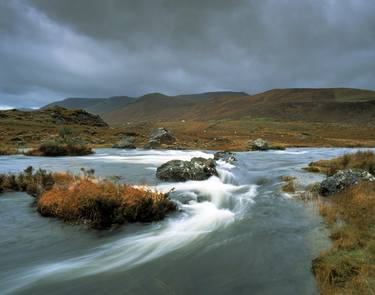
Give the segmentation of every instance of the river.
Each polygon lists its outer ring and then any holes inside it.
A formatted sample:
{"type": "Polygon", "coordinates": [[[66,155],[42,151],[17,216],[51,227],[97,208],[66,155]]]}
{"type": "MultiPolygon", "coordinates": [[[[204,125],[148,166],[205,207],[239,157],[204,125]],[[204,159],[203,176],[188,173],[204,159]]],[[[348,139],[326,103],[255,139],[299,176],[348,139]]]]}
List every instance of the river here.
{"type": "Polygon", "coordinates": [[[310,206],[294,199],[282,192],[280,176],[285,175],[297,176],[300,183],[307,184],[320,180],[322,176],[301,170],[312,160],[335,157],[353,149],[291,149],[280,151],[237,153],[237,162],[233,165],[222,162],[218,164],[219,177],[212,177],[205,181],[191,181],[183,183],[163,183],[155,178],[156,167],[171,159],[188,159],[198,156],[209,158],[213,156],[212,152],[196,151],[160,151],[97,149],[95,154],[90,156],[53,158],[16,156],[0,156],[0,172],[18,172],[30,165],[50,170],[79,173],[81,167],[94,170],[97,176],[119,176],[119,181],[139,185],[147,185],[166,192],[174,188],[171,197],[177,201],[181,210],[170,215],[164,221],[148,224],[129,224],[117,229],[100,231],[65,224],[55,219],[41,217],[32,205],[33,198],[23,193],[3,193],[0,197],[0,294],[289,294],[317,294],[316,284],[310,269],[312,259],[327,246],[328,241],[320,219],[310,206]]]}

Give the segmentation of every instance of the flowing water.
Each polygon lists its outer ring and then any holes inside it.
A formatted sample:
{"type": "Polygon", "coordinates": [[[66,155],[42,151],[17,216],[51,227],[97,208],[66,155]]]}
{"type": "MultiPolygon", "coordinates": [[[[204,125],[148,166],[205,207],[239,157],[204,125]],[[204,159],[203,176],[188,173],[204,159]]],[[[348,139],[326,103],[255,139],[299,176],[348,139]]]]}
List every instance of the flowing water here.
{"type": "Polygon", "coordinates": [[[94,155],[83,157],[44,158],[40,157],[10,156],[0,157],[0,172],[18,172],[30,165],[50,170],[78,173],[81,167],[95,169],[95,175],[108,177],[119,176],[119,181],[139,185],[148,185],[165,192],[173,190],[171,197],[178,203],[181,210],[158,223],[125,225],[119,229],[104,231],[91,230],[84,227],[67,225],[55,219],[40,217],[32,205],[32,198],[23,193],[5,193],[0,196],[0,294],[317,294],[316,285],[310,270],[312,259],[327,246],[327,240],[319,218],[307,205],[297,201],[281,191],[280,175],[296,175],[300,183],[306,184],[321,180],[321,176],[305,172],[301,168],[313,160],[332,157],[351,151],[347,149],[291,149],[280,151],[238,153],[235,165],[218,162],[219,177],[212,177],[205,181],[191,181],[183,183],[162,183],[155,178],[156,167],[171,159],[188,160],[193,157],[213,157],[212,153],[199,151],[158,151],[98,149],[94,155]]]}

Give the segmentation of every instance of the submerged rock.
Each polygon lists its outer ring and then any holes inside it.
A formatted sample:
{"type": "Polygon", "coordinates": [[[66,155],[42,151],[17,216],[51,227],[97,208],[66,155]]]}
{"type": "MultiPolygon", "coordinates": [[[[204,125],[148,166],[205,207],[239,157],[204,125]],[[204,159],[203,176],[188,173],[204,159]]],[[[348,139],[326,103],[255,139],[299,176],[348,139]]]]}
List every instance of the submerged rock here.
{"type": "Polygon", "coordinates": [[[232,152],[224,151],[219,151],[214,154],[214,160],[222,160],[228,163],[232,163],[236,161],[236,157],[235,156],[232,152]]]}
{"type": "Polygon", "coordinates": [[[135,138],[130,136],[124,136],[117,144],[113,145],[113,148],[126,149],[134,149],[136,148],[135,143],[135,138]]]}
{"type": "Polygon", "coordinates": [[[159,179],[166,181],[176,181],[199,180],[205,180],[214,175],[216,176],[218,175],[215,162],[213,159],[207,159],[199,157],[200,158],[192,158],[191,161],[173,160],[167,162],[157,168],[156,175],[159,179]]]}
{"type": "Polygon", "coordinates": [[[264,151],[269,149],[269,146],[267,141],[261,138],[259,138],[257,139],[249,142],[249,143],[251,150],[256,151],[264,151]]]}
{"type": "Polygon", "coordinates": [[[347,170],[340,170],[332,176],[328,177],[323,181],[321,183],[318,190],[321,195],[326,196],[332,195],[340,192],[346,188],[357,184],[363,181],[375,181],[375,177],[367,171],[359,170],[355,170],[349,169],[347,170]]]}

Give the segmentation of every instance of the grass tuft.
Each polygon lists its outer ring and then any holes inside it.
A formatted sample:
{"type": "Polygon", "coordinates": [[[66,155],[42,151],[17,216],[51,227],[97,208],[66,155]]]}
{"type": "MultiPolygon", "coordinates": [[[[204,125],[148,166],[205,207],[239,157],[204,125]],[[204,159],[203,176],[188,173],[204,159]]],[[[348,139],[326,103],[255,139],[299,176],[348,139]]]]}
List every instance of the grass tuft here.
{"type": "Polygon", "coordinates": [[[38,201],[37,206],[41,215],[55,217],[67,222],[90,224],[93,228],[104,228],[109,227],[114,224],[122,224],[126,222],[149,222],[163,219],[167,213],[176,209],[175,204],[170,201],[167,195],[141,188],[137,188],[126,185],[121,185],[115,184],[109,181],[99,181],[95,179],[85,178],[73,181],[67,184],[57,184],[50,190],[41,195],[38,201]]]}
{"type": "Polygon", "coordinates": [[[340,157],[335,158],[330,160],[322,160],[310,163],[305,169],[311,172],[325,173],[329,176],[335,174],[338,170],[351,169],[359,169],[368,171],[370,173],[375,175],[375,153],[371,151],[360,151],[353,154],[346,154],[340,157]]]}
{"type": "Polygon", "coordinates": [[[320,288],[322,294],[373,294],[375,290],[375,183],[362,183],[346,190],[330,198],[330,202],[324,201],[319,202],[319,211],[323,217],[326,223],[331,230],[332,248],[313,261],[312,270],[319,284],[320,288]]]}
{"type": "Polygon", "coordinates": [[[80,156],[92,154],[93,152],[91,148],[83,144],[69,143],[47,142],[49,143],[44,143],[37,148],[30,151],[25,154],[32,156],[44,156],[48,157],[67,156],[80,156]]]}

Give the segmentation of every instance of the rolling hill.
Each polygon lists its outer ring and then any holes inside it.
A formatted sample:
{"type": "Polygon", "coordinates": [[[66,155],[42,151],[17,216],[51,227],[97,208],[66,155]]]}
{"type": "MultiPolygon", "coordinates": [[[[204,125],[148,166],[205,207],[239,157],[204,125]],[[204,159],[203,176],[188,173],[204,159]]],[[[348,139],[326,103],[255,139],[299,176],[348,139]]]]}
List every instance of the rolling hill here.
{"type": "Polygon", "coordinates": [[[375,91],[349,88],[298,88],[294,89],[275,89],[253,95],[249,95],[243,92],[212,92],[197,94],[170,96],[159,93],[153,93],[135,98],[124,96],[105,99],[71,98],[45,106],[57,105],[72,109],[77,108],[82,108],[90,112],[101,115],[105,121],[112,125],[121,125],[128,122],[196,120],[197,121],[220,120],[258,119],[292,121],[321,122],[345,122],[362,123],[375,122],[375,91]]]}

